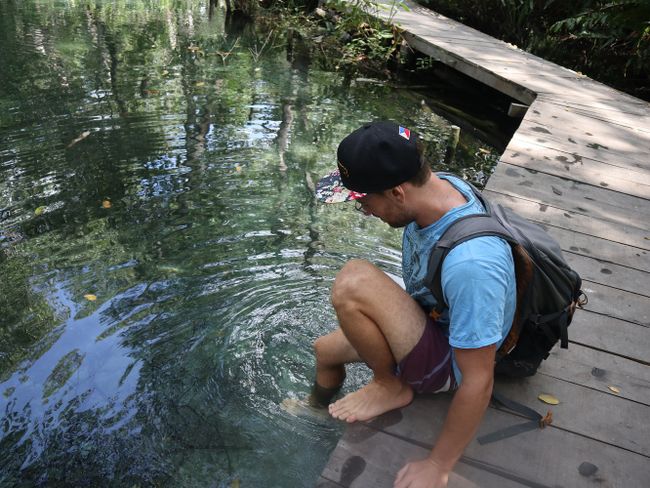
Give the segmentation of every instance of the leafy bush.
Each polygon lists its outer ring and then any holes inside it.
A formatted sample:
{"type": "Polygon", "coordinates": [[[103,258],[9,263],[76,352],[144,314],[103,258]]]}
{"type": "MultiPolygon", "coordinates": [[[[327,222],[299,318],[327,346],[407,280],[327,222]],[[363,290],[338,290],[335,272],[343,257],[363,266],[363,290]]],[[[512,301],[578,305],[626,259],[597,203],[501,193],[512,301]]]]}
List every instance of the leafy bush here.
{"type": "Polygon", "coordinates": [[[559,0],[485,0],[478,2],[467,0],[423,0],[425,5],[441,13],[496,37],[512,43],[528,51],[645,99],[650,99],[650,2],[646,0],[585,0],[570,2],[559,0]]]}

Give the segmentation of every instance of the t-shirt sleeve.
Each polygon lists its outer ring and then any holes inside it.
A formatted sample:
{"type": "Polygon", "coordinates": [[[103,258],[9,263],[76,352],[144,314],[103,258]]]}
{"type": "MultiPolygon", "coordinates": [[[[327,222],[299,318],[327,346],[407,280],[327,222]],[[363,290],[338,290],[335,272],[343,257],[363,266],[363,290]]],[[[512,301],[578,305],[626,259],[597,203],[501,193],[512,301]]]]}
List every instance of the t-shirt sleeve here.
{"type": "Polygon", "coordinates": [[[449,342],[452,347],[465,349],[478,348],[498,343],[503,337],[505,308],[508,289],[508,256],[504,254],[504,249],[500,239],[493,237],[482,237],[465,242],[452,249],[443,262],[442,277],[443,292],[449,308],[449,342]]]}

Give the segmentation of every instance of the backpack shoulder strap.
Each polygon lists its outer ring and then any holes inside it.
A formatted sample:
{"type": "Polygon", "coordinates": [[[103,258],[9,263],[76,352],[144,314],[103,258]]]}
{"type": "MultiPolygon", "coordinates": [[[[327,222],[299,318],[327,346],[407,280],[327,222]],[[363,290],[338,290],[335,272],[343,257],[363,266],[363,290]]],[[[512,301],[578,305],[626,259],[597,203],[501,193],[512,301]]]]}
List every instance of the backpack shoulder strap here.
{"type": "Polygon", "coordinates": [[[443,261],[449,252],[456,246],[473,238],[485,236],[495,236],[500,237],[512,244],[517,243],[512,235],[492,213],[474,214],[461,217],[449,226],[434,246],[429,257],[425,282],[436,300],[436,312],[440,314],[447,308],[442,290],[441,275],[443,261]]]}

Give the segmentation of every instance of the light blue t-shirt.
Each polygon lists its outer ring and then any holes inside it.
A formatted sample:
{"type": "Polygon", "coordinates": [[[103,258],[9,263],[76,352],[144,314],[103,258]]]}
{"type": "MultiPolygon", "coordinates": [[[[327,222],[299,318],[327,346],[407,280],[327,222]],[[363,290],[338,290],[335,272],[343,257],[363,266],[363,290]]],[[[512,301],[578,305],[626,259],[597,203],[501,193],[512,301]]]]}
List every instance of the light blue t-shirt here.
{"type": "MultiPolygon", "coordinates": [[[[510,330],[516,306],[516,284],[513,259],[510,246],[504,239],[493,236],[475,238],[460,244],[451,250],[443,262],[441,280],[444,297],[449,307],[438,322],[443,327],[452,347],[464,349],[478,348],[493,344],[499,347],[510,330]]],[[[462,179],[445,175],[437,175],[452,184],[467,200],[466,204],[452,209],[431,225],[421,229],[414,221],[406,227],[403,235],[402,270],[406,291],[429,313],[436,304],[436,300],[424,283],[430,252],[433,246],[452,222],[465,215],[486,212],[469,187],[462,179]]],[[[454,355],[453,365],[457,383],[461,381],[461,374],[454,355]]]]}

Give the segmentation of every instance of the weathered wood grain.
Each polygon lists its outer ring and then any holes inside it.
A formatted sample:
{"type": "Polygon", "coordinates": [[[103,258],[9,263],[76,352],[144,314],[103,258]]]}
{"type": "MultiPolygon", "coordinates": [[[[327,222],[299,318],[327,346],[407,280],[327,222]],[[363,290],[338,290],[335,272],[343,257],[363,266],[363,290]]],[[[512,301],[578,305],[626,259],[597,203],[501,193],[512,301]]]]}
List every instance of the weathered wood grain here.
{"type": "Polygon", "coordinates": [[[622,167],[647,172],[650,167],[650,162],[648,158],[648,148],[634,135],[628,134],[627,138],[617,138],[613,136],[606,138],[597,138],[580,133],[564,132],[561,127],[549,129],[536,123],[524,119],[517,132],[517,137],[524,139],[523,143],[532,143],[576,154],[601,161],[607,161],[622,167]]]}
{"type": "Polygon", "coordinates": [[[428,41],[405,31],[404,37],[408,43],[412,48],[425,54],[479,81],[484,83],[509,96],[524,103],[529,104],[536,98],[533,92],[505,78],[483,69],[477,64],[467,60],[457,53],[433,45],[428,41]]]}
{"type": "Polygon", "coordinates": [[[559,96],[547,96],[542,94],[537,96],[537,101],[546,105],[553,105],[563,109],[567,109],[596,118],[602,118],[606,120],[611,120],[613,123],[621,125],[636,125],[637,130],[648,132],[650,123],[642,121],[648,116],[646,109],[635,104],[630,104],[618,105],[611,100],[605,101],[599,101],[587,103],[583,101],[569,100],[565,97],[559,96]]]}
{"type": "Polygon", "coordinates": [[[627,245],[646,251],[650,250],[650,235],[640,229],[613,222],[606,222],[551,206],[541,201],[537,200],[519,198],[499,192],[492,191],[491,186],[495,180],[490,180],[485,191],[491,198],[495,202],[512,209],[524,217],[536,222],[557,227],[627,245]]]}
{"type": "Polygon", "coordinates": [[[602,351],[598,351],[575,344],[570,344],[568,349],[554,348],[548,359],[544,361],[540,367],[538,374],[543,374],[591,388],[607,394],[635,401],[650,407],[650,365],[645,365],[622,358],[614,360],[615,356],[602,351]],[[627,371],[632,370],[635,365],[635,374],[623,372],[621,362],[627,362],[627,371]],[[613,391],[610,386],[618,388],[619,394],[613,391]]]}
{"type": "Polygon", "coordinates": [[[650,327],[650,299],[644,296],[591,282],[583,280],[582,288],[589,298],[589,302],[586,309],[600,314],[648,327],[650,327]]]}
{"type": "Polygon", "coordinates": [[[553,414],[553,425],[558,428],[620,447],[645,456],[650,456],[650,444],[647,439],[650,438],[650,424],[647,420],[648,407],[632,401],[544,375],[537,375],[524,380],[510,381],[498,380],[495,389],[513,400],[535,407],[539,410],[551,410],[553,414]],[[537,396],[542,393],[551,394],[560,400],[560,405],[548,406],[537,400],[537,396]]]}
{"type": "MultiPolygon", "coordinates": [[[[598,486],[641,486],[650,474],[650,464],[647,457],[604,443],[551,426],[543,430],[537,429],[482,446],[475,440],[470,443],[465,452],[463,459],[481,463],[496,470],[503,469],[511,479],[518,477],[523,486],[564,486],[569,487],[598,486]],[[580,475],[579,466],[586,462],[598,467],[598,471],[592,476],[580,475]]],[[[368,424],[372,427],[427,446],[433,445],[440,431],[447,413],[450,399],[448,395],[419,396],[410,406],[396,412],[380,417],[368,424]]],[[[528,420],[494,408],[488,408],[478,433],[477,437],[508,427],[523,423],[528,420]]],[[[545,414],[549,407],[537,400],[537,392],[524,391],[522,402],[545,414]]],[[[562,412],[554,410],[554,420],[562,412]]],[[[542,377],[542,381],[555,381],[551,378],[542,377]]]]}
{"type": "Polygon", "coordinates": [[[630,292],[646,297],[650,297],[650,273],[629,268],[610,263],[601,262],[595,259],[571,253],[563,253],[568,264],[579,273],[582,279],[591,282],[630,292]]]}
{"type": "Polygon", "coordinates": [[[587,82],[598,83],[588,78],[577,80],[573,90],[570,92],[560,93],[551,91],[537,92],[537,98],[540,102],[557,104],[557,105],[586,110],[592,113],[610,114],[616,120],[617,115],[622,114],[634,115],[640,118],[639,122],[642,126],[647,127],[647,122],[642,118],[650,116],[650,109],[648,103],[620,92],[612,90],[611,95],[602,94],[598,95],[591,93],[586,93],[581,90],[582,82],[587,82]]]}
{"type": "Polygon", "coordinates": [[[596,137],[608,137],[617,132],[627,138],[636,137],[641,141],[650,142],[650,122],[646,124],[639,120],[638,116],[630,116],[626,123],[611,119],[612,110],[594,110],[590,112],[569,106],[562,106],[552,103],[536,100],[529,108],[525,116],[527,120],[538,123],[544,126],[565,128],[567,132],[588,133],[596,137]]]}
{"type": "Polygon", "coordinates": [[[557,240],[563,251],[594,258],[603,262],[608,262],[617,264],[628,268],[635,269],[646,272],[650,272],[650,251],[643,250],[635,247],[588,235],[577,233],[570,230],[543,224],[540,222],[551,236],[557,240]]]}
{"type": "Polygon", "coordinates": [[[650,199],[650,175],[639,168],[634,169],[624,168],[581,156],[576,153],[572,153],[551,148],[538,144],[524,144],[519,137],[513,137],[499,161],[515,166],[537,171],[588,184],[605,188],[645,199],[650,199]]]}
{"type": "MultiPolygon", "coordinates": [[[[392,487],[398,472],[408,462],[423,459],[429,454],[429,449],[359,423],[349,427],[330,458],[322,477],[344,487],[362,488],[373,487],[392,487]]],[[[479,462],[466,461],[458,463],[449,479],[449,487],[473,488],[522,487],[520,483],[508,478],[509,473],[503,468],[484,466],[479,462]]]]}
{"type": "Polygon", "coordinates": [[[610,352],[614,354],[644,362],[650,364],[650,329],[641,325],[586,310],[577,310],[569,329],[569,340],[577,343],[610,352]]]}
{"type": "Polygon", "coordinates": [[[638,215],[650,215],[650,200],[645,199],[610,190],[599,186],[590,185],[527,169],[524,169],[502,162],[497,165],[489,185],[490,190],[496,191],[516,197],[541,201],[550,206],[584,215],[593,218],[617,223],[629,227],[635,227],[642,230],[648,229],[650,224],[638,218],[638,215]]]}

